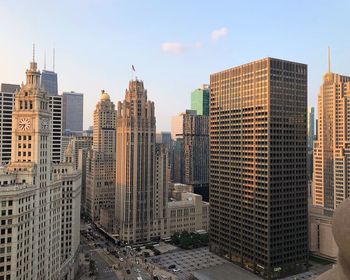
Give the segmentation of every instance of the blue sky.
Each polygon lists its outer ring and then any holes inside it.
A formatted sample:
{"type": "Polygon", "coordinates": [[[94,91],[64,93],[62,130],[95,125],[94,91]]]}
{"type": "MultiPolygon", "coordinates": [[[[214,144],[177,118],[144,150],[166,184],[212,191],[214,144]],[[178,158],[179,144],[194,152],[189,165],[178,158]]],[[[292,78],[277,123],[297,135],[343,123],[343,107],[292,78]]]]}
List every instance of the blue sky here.
{"type": "Polygon", "coordinates": [[[322,75],[327,69],[327,46],[331,45],[332,61],[332,71],[350,76],[350,55],[349,19],[350,1],[314,1],[308,0],[280,1],[181,1],[162,1],[62,0],[58,1],[26,0],[0,0],[0,82],[19,83],[25,78],[24,72],[31,58],[32,42],[36,44],[36,54],[39,67],[43,69],[44,53],[45,49],[47,54],[47,70],[52,67],[52,47],[56,47],[56,71],[59,76],[59,90],[83,92],[85,96],[84,128],[92,124],[92,114],[101,89],[105,89],[109,93],[115,103],[123,99],[125,90],[131,77],[131,64],[135,65],[137,76],[144,81],[145,86],[148,90],[148,98],[155,102],[157,119],[157,130],[170,130],[170,117],[190,107],[190,91],[204,83],[209,83],[209,74],[231,67],[268,56],[307,63],[309,67],[309,104],[316,105],[318,89],[322,80],[322,75]]]}

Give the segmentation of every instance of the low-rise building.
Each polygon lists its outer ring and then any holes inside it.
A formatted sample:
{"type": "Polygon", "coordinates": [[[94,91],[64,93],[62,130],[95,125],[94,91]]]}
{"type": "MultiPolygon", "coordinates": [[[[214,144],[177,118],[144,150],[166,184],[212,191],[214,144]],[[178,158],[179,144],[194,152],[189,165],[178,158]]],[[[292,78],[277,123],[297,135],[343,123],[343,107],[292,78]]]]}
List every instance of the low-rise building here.
{"type": "Polygon", "coordinates": [[[208,231],[209,219],[209,203],[203,201],[202,196],[194,193],[188,192],[181,192],[181,200],[177,201],[172,201],[168,203],[169,215],[169,230],[170,236],[176,232],[188,231],[189,232],[195,232],[199,230],[203,230],[208,231]]]}

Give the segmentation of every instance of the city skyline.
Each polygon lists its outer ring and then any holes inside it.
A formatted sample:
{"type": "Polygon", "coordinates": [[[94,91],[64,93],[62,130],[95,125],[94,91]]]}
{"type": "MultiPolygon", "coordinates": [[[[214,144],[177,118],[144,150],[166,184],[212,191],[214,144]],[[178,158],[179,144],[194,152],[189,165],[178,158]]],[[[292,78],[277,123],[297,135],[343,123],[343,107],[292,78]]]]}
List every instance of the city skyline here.
{"type": "Polygon", "coordinates": [[[63,2],[50,4],[40,1],[35,5],[21,1],[1,1],[0,8],[2,12],[0,36],[5,39],[18,32],[23,36],[13,36],[13,40],[5,40],[0,47],[0,59],[7,67],[0,69],[1,82],[19,84],[24,79],[21,72],[31,52],[31,43],[36,42],[38,67],[44,70],[44,54],[46,49],[47,70],[52,70],[52,47],[56,48],[56,71],[58,75],[59,92],[74,90],[85,93],[84,129],[91,125],[93,108],[99,97],[97,93],[104,89],[111,94],[112,102],[122,98],[125,87],[131,77],[131,64],[135,65],[136,71],[135,76],[147,81],[150,96],[159,106],[157,113],[157,127],[159,131],[169,130],[171,116],[191,107],[189,93],[204,83],[209,83],[209,74],[218,71],[256,59],[269,56],[305,63],[309,65],[309,105],[316,107],[317,94],[322,75],[327,69],[327,46],[331,45],[332,55],[332,71],[345,74],[349,73],[346,64],[346,52],[350,43],[348,39],[341,36],[346,30],[346,9],[350,4],[345,1],[337,1],[337,5],[332,6],[333,15],[328,21],[321,20],[328,16],[328,2],[322,1],[316,6],[312,3],[302,3],[296,4],[292,1],[280,3],[254,3],[254,9],[249,8],[248,4],[223,2],[219,5],[206,3],[199,5],[185,3],[167,4],[156,1],[144,3],[132,3],[108,1],[101,5],[96,1],[63,2]],[[32,19],[33,12],[41,14],[40,19],[32,19]],[[265,25],[264,29],[258,27],[262,21],[265,25]],[[20,2],[24,9],[17,9],[20,2]],[[65,16],[65,21],[60,17],[63,12],[65,16]],[[212,14],[220,15],[212,18],[212,14]]]}

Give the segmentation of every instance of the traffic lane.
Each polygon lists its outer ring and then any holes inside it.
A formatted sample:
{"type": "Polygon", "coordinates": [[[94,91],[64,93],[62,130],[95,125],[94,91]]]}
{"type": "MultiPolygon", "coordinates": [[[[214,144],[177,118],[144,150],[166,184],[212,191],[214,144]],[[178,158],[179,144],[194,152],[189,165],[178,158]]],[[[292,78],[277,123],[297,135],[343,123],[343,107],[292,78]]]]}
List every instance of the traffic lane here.
{"type": "Polygon", "coordinates": [[[110,264],[102,257],[98,251],[99,250],[87,243],[87,241],[83,236],[82,240],[82,244],[81,246],[84,254],[88,253],[90,257],[94,260],[97,268],[97,272],[96,279],[118,280],[110,264]]]}

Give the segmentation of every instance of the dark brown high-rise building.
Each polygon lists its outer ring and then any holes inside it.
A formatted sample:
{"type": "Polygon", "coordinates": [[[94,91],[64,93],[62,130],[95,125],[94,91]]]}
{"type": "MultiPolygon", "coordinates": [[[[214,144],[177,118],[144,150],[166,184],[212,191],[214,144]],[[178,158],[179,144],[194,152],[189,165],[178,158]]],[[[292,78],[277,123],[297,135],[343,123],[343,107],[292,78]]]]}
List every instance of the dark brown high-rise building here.
{"type": "Polygon", "coordinates": [[[210,178],[210,250],[231,260],[250,270],[268,279],[276,278],[297,273],[306,270],[308,265],[307,198],[307,170],[306,166],[307,140],[306,118],[307,110],[307,65],[271,58],[270,57],[210,75],[210,178]]]}

